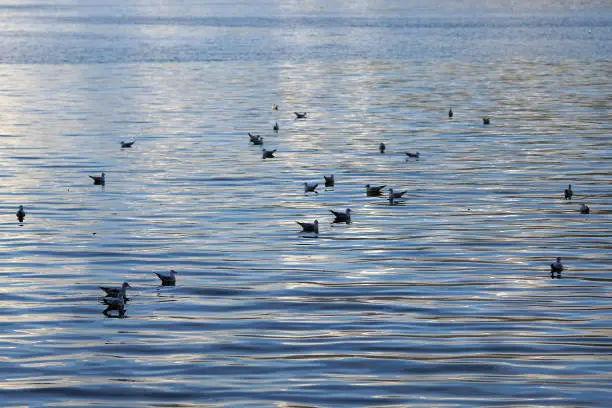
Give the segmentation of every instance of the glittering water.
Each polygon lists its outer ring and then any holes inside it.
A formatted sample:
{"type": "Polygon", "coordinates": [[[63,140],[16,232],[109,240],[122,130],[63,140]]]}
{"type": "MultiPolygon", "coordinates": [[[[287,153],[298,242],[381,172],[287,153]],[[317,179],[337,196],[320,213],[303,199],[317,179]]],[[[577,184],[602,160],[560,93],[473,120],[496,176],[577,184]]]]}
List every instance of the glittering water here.
{"type": "Polygon", "coordinates": [[[3,406],[471,406],[607,406],[611,397],[610,228],[612,17],[606,3],[552,7],[532,1],[509,10],[500,5],[406,2],[290,2],[149,4],[92,1],[3,5],[0,51],[0,240],[0,335],[0,394],[3,406]],[[105,318],[99,285],[118,285],[125,280],[132,285],[124,319],[105,318]],[[392,207],[384,197],[366,197],[365,183],[408,191],[404,200],[392,207]],[[249,145],[247,131],[263,135],[266,149],[277,149],[277,158],[263,160],[259,146],[249,145]],[[154,272],[179,271],[177,287],[160,287],[154,272]],[[332,224],[330,210],[353,209],[352,224],[332,224]],[[550,279],[549,264],[559,255],[566,266],[562,279],[550,279]],[[320,235],[302,234],[296,221],[320,221],[320,235]],[[320,181],[319,194],[303,194],[303,182],[320,181]],[[87,176],[106,172],[106,186],[95,186],[87,176]],[[335,188],[322,188],[325,173],[337,176],[335,188]],[[14,213],[22,203],[28,215],[19,225],[14,213]],[[563,189],[573,184],[574,200],[563,200],[563,189]],[[307,120],[295,120],[294,110],[310,112],[307,120]],[[404,151],[421,152],[420,160],[406,159],[404,151]],[[134,139],[133,149],[121,149],[119,141],[134,139]],[[580,215],[580,202],[588,203],[593,213],[580,215]],[[381,140],[388,146],[384,156],[377,152],[381,140]]]}

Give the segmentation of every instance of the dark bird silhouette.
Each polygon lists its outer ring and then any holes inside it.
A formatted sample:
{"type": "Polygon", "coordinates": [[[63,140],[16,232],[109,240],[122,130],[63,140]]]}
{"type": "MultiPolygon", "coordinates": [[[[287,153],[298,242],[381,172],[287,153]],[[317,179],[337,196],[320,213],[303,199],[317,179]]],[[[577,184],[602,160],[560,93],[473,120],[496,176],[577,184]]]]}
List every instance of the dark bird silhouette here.
{"type": "Polygon", "coordinates": [[[483,117],[483,124],[485,125],[489,125],[490,123],[490,118],[488,117],[483,117]]]}
{"type": "Polygon", "coordinates": [[[258,137],[258,138],[254,140],[252,140],[253,145],[263,145],[263,137],[259,136],[258,137]]]}
{"type": "Polygon", "coordinates": [[[335,179],[333,174],[332,174],[328,176],[325,175],[323,176],[325,181],[325,187],[333,187],[335,184],[335,179]]]}
{"type": "Polygon", "coordinates": [[[23,205],[20,205],[16,214],[16,216],[19,222],[23,222],[26,215],[25,211],[24,210],[23,205]]]}
{"type": "Polygon", "coordinates": [[[590,208],[584,203],[582,203],[580,209],[580,213],[583,214],[589,214],[590,212],[590,208]]]}
{"type": "Polygon", "coordinates": [[[414,158],[419,159],[420,155],[420,153],[419,152],[413,153],[409,152],[405,152],[407,158],[414,158]]]}
{"type": "Polygon", "coordinates": [[[368,184],[365,186],[366,190],[366,195],[369,196],[377,196],[381,195],[381,190],[385,187],[387,187],[385,185],[379,186],[372,186],[369,184],[368,184]]]}
{"type": "Polygon", "coordinates": [[[262,149],[262,158],[264,159],[269,158],[273,158],[275,157],[274,154],[276,151],[276,149],[272,150],[270,150],[262,149]]]}
{"type": "Polygon", "coordinates": [[[104,185],[105,183],[105,173],[101,173],[101,176],[88,176],[94,181],[92,182],[96,185],[104,185]]]}
{"type": "Polygon", "coordinates": [[[135,142],[135,140],[129,142],[121,141],[120,143],[122,148],[131,148],[135,142]]]}
{"type": "Polygon", "coordinates": [[[567,189],[564,190],[564,198],[567,200],[571,200],[573,193],[571,184],[569,184],[567,189]]]}
{"type": "Polygon", "coordinates": [[[107,294],[104,296],[114,297],[118,297],[120,296],[125,298],[126,297],[127,287],[131,287],[128,282],[124,282],[121,287],[110,287],[100,286],[100,289],[104,291],[107,294]]]}
{"type": "Polygon", "coordinates": [[[454,114],[452,110],[452,109],[453,108],[449,109],[448,113],[448,117],[451,118],[452,118],[454,114]]]}
{"type": "Polygon", "coordinates": [[[556,262],[551,263],[550,268],[551,266],[551,277],[554,277],[555,272],[557,274],[557,278],[561,276],[561,272],[565,269],[564,268],[561,262],[561,258],[559,257],[558,256],[556,262]]]}
{"type": "Polygon", "coordinates": [[[333,223],[344,223],[348,224],[351,223],[351,212],[350,208],[344,212],[340,212],[332,210],[329,211],[335,216],[333,223]]]}
{"type": "Polygon", "coordinates": [[[319,234],[319,229],[318,224],[319,226],[318,220],[314,220],[314,222],[313,223],[303,222],[296,221],[296,223],[300,225],[302,228],[302,232],[313,233],[319,234]]]}
{"type": "Polygon", "coordinates": [[[382,141],[379,145],[379,150],[381,154],[385,153],[386,145],[382,141]]]}
{"type": "Polygon", "coordinates": [[[318,183],[312,183],[304,182],[304,191],[305,193],[309,192],[313,192],[317,194],[319,193],[316,190],[318,183]]]}
{"type": "Polygon", "coordinates": [[[275,125],[273,127],[273,131],[278,132],[279,130],[279,126],[277,122],[275,122],[275,125]]]}
{"type": "Polygon", "coordinates": [[[261,136],[259,135],[255,135],[249,132],[248,134],[250,143],[251,142],[254,142],[261,138],[261,136]]]}
{"type": "Polygon", "coordinates": [[[294,112],[295,116],[296,114],[296,119],[303,119],[307,118],[307,112],[299,113],[301,112],[294,112]]]}
{"type": "Polygon", "coordinates": [[[155,272],[156,276],[157,275],[161,281],[161,285],[164,286],[175,286],[176,282],[176,276],[177,272],[174,270],[170,270],[168,274],[163,274],[155,272]]]}

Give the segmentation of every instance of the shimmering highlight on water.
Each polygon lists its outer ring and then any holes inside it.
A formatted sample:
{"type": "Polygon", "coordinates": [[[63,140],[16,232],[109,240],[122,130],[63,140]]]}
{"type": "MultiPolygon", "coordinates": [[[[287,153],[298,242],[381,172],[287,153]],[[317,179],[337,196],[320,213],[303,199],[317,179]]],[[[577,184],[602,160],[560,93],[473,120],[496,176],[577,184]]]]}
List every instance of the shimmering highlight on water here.
{"type": "MultiPolygon", "coordinates": [[[[609,15],[572,17],[574,24],[543,25],[575,37],[555,41],[580,44],[558,58],[517,57],[519,46],[503,57],[504,39],[489,36],[487,25],[447,23],[444,12],[428,22],[429,29],[489,39],[494,57],[474,58],[468,44],[458,45],[453,58],[440,57],[437,38],[420,31],[418,39],[433,49],[417,58],[405,50],[372,48],[372,32],[384,43],[400,41],[394,34],[405,29],[381,7],[378,23],[346,21],[327,10],[329,20],[309,20],[284,3],[283,15],[295,15],[280,27],[262,19],[164,20],[161,5],[152,15],[100,16],[94,2],[82,9],[70,4],[53,9],[61,23],[49,38],[23,39],[40,45],[40,49],[5,48],[0,87],[3,108],[0,135],[0,193],[1,361],[0,395],[5,406],[365,406],[605,406],[610,399],[610,156],[610,94],[609,15]],[[189,58],[162,61],[132,54],[131,30],[149,33],[158,45],[179,37],[197,49],[203,37],[219,48],[211,59],[198,51],[189,58]],[[132,284],[125,319],[104,318],[99,285],[118,285],[125,280],[132,284]],[[366,183],[409,190],[401,204],[390,207],[385,197],[366,197],[366,183]],[[273,51],[281,40],[241,30],[246,26],[276,32],[305,44],[293,54],[282,46],[282,60],[273,51]],[[86,23],[98,34],[51,46],[58,32],[86,23]],[[302,183],[322,180],[335,173],[337,185],[305,196],[302,183]],[[260,146],[250,146],[247,131],[263,135],[265,148],[278,149],[277,158],[262,160],[260,146]],[[154,272],[178,271],[177,287],[160,287],[154,272]],[[332,210],[353,209],[352,224],[332,224],[332,210]],[[549,265],[559,255],[566,266],[562,279],[550,279],[549,265]],[[303,234],[295,221],[320,221],[320,235],[303,234]],[[584,21],[600,21],[590,29],[603,45],[594,53],[584,21]],[[96,47],[112,34],[121,40],[107,54],[96,47]],[[106,172],[106,186],[94,186],[87,176],[106,172]],[[27,213],[24,224],[16,223],[15,212],[22,203],[27,213]],[[573,201],[563,200],[563,190],[571,182],[575,190],[573,201]],[[593,213],[584,216],[578,212],[580,202],[587,202],[593,213]],[[42,64],[46,50],[58,50],[50,64],[42,64]],[[132,149],[121,149],[119,141],[137,139],[132,149]],[[307,120],[295,120],[294,110],[310,112],[307,120]],[[406,159],[404,151],[420,151],[420,160],[406,159]],[[80,60],[77,46],[93,43],[80,60]],[[354,40],[342,50],[339,34],[354,40]],[[252,37],[259,40],[252,48],[241,41],[252,37]],[[377,151],[381,140],[388,146],[385,155],[377,151]],[[483,126],[481,117],[491,116],[491,125],[483,126]]],[[[3,47],[43,28],[47,6],[4,6],[32,24],[9,36],[3,47]]],[[[526,41],[543,26],[531,20],[523,25],[526,41]]],[[[167,55],[180,55],[180,46],[172,42],[167,55]]],[[[213,5],[212,15],[228,11],[225,5],[213,5]]]]}

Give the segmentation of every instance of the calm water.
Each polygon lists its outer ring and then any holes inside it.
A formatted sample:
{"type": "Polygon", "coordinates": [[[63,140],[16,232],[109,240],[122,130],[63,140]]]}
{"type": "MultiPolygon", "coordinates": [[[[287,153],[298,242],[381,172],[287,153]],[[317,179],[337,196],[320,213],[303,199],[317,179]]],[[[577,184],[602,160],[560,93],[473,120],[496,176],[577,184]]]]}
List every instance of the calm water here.
{"type": "Polygon", "coordinates": [[[281,407],[434,406],[607,407],[612,396],[611,228],[612,13],[607,2],[514,2],[512,10],[501,3],[440,1],[304,2],[293,1],[144,3],[91,0],[83,2],[2,3],[0,50],[0,278],[0,395],[3,406],[115,407],[276,406],[281,407]],[[133,286],[124,319],[105,318],[99,285],[117,285],[126,280],[133,286]],[[366,183],[409,191],[397,206],[364,194],[366,183]],[[302,185],[335,173],[336,187],[305,196],[302,185]],[[247,131],[262,134],[265,148],[278,150],[276,159],[262,160],[259,146],[248,145],[247,131]],[[177,287],[160,287],[154,273],[178,270],[177,287]],[[329,210],[353,210],[353,224],[333,224],[329,210]],[[320,221],[319,237],[301,233],[295,221],[320,221]],[[566,266],[562,279],[550,279],[549,264],[559,255],[566,266]],[[107,173],[105,187],[92,185],[89,174],[107,173]],[[22,203],[27,213],[25,224],[16,223],[15,212],[22,203]],[[575,199],[565,202],[562,190],[572,182],[575,199]],[[310,119],[295,121],[292,111],[309,111],[310,119]],[[137,138],[133,149],[120,149],[119,141],[137,138]],[[420,151],[420,160],[405,160],[404,151],[420,151]],[[580,215],[580,202],[589,203],[593,213],[580,215]],[[381,140],[387,144],[387,154],[377,153],[381,140]]]}

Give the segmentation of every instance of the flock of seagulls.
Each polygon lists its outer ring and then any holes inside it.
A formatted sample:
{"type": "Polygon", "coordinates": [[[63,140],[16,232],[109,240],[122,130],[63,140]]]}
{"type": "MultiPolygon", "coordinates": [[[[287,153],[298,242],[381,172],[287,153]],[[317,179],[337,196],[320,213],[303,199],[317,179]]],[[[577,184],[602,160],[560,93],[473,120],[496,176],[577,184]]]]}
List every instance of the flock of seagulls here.
{"type": "MultiPolygon", "coordinates": [[[[111,316],[110,312],[117,311],[119,317],[123,317],[125,314],[125,308],[126,304],[129,299],[127,296],[127,288],[131,288],[131,286],[128,282],[124,282],[121,286],[117,287],[109,286],[100,286],[100,288],[105,294],[102,301],[106,306],[106,309],[102,313],[109,318],[111,316]]],[[[166,274],[155,272],[155,273],[159,278],[161,282],[161,286],[176,286],[176,276],[177,272],[174,270],[170,270],[168,274],[166,274]]]]}
{"type": "MultiPolygon", "coordinates": [[[[127,300],[127,289],[131,287],[128,282],[124,282],[120,287],[104,286],[99,287],[105,294],[103,301],[107,308],[102,313],[108,317],[111,311],[117,311],[121,318],[125,313],[125,307],[127,300]]],[[[329,210],[334,217],[332,223],[351,224],[351,209],[349,207],[344,211],[329,210]]],[[[161,281],[161,286],[176,286],[176,270],[170,270],[167,274],[154,272],[161,281]]],[[[295,221],[302,228],[301,232],[319,234],[319,223],[317,219],[312,222],[295,221]]],[[[561,273],[564,269],[559,256],[550,266],[552,278],[561,278],[561,273]]],[[[396,191],[392,188],[388,188],[388,200],[390,205],[396,204],[396,200],[400,200],[408,190],[396,191]]],[[[367,196],[372,197],[381,196],[386,185],[375,186],[369,184],[365,186],[367,196]]],[[[312,182],[304,182],[304,193],[312,192],[318,194],[317,188],[320,183],[312,182]]],[[[105,185],[105,173],[103,172],[99,175],[89,175],[95,185],[105,185]]],[[[263,145],[263,137],[248,132],[249,140],[253,145],[263,145]]],[[[335,187],[335,182],[334,174],[323,175],[325,187],[335,187]]],[[[23,223],[26,216],[24,206],[20,205],[16,214],[19,223],[23,223]]],[[[269,150],[262,147],[262,159],[274,158],[275,149],[269,150]]],[[[564,200],[571,200],[573,196],[572,186],[570,183],[564,191],[564,200]]],[[[127,142],[120,141],[121,148],[130,148],[135,144],[135,139],[127,142]]],[[[405,152],[407,158],[419,159],[421,153],[417,152],[405,152]]],[[[580,208],[580,214],[590,214],[590,208],[583,202],[580,208]]],[[[307,119],[307,112],[294,112],[296,119],[307,119]]],[[[384,142],[380,142],[378,148],[381,154],[385,153],[387,147],[384,142]]],[[[483,117],[483,125],[490,125],[490,117],[483,117]]],[[[279,128],[278,122],[274,122],[273,131],[278,132],[279,128]]],[[[448,110],[448,117],[452,118],[454,114],[452,108],[448,110]]],[[[273,105],[272,110],[279,110],[278,105],[273,105]]]]}

